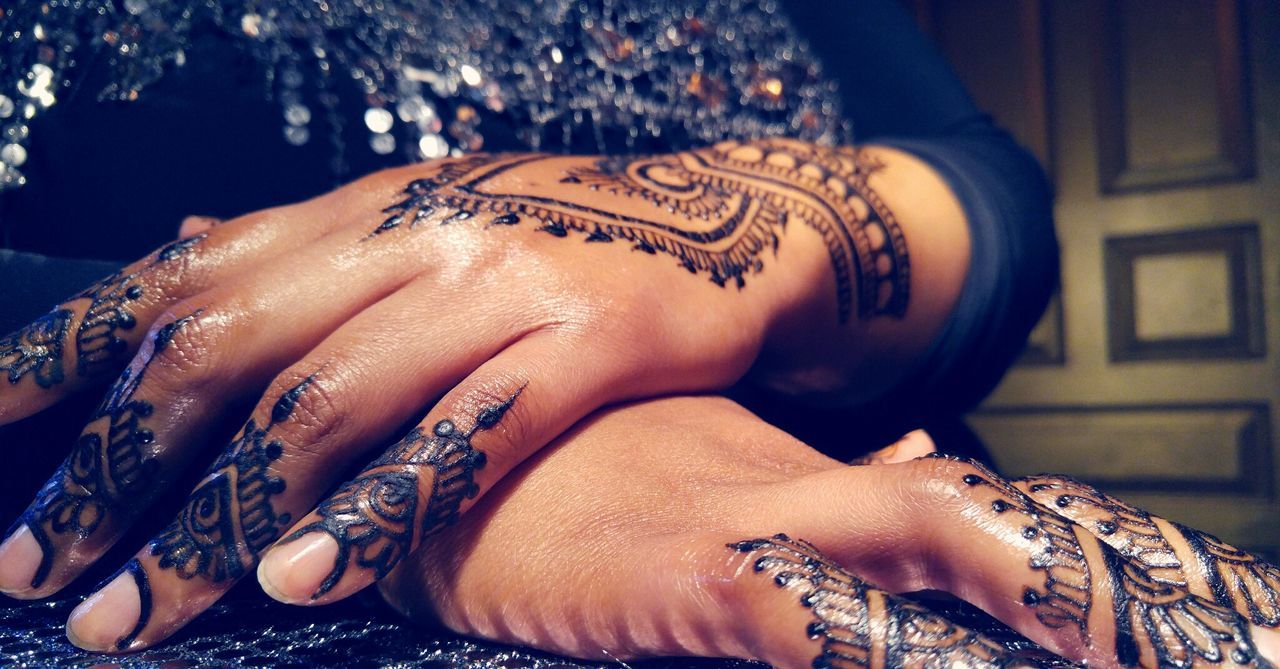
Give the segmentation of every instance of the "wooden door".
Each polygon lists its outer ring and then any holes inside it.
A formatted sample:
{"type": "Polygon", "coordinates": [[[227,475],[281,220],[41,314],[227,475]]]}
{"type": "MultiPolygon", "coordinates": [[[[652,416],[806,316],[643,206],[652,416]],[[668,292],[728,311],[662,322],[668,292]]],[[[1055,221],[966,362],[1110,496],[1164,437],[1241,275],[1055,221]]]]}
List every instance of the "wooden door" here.
{"type": "Polygon", "coordinates": [[[1280,3],[1265,0],[914,0],[912,7],[984,107],[1034,151],[1052,175],[1057,193],[1055,212],[1062,253],[1062,291],[1036,332],[1021,362],[970,421],[1005,471],[1015,474],[1054,471],[1069,473],[1161,513],[1273,556],[1280,552],[1280,505],[1276,497],[1275,435],[1280,434],[1280,204],[1280,3]]]}

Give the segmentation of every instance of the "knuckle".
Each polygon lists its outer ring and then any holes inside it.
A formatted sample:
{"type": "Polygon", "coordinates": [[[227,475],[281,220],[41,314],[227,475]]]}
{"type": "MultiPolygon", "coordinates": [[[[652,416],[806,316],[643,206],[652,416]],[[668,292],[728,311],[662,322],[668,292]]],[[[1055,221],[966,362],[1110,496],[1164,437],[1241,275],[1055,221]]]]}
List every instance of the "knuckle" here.
{"type": "Polygon", "coordinates": [[[295,371],[286,371],[273,380],[260,409],[269,414],[274,433],[290,445],[291,451],[305,457],[321,455],[348,423],[351,412],[348,393],[342,391],[339,380],[331,376],[320,376],[316,371],[308,374],[295,371]]]}
{"type": "Polygon", "coordinates": [[[219,318],[209,309],[193,309],[188,305],[180,304],[169,308],[155,323],[148,334],[153,346],[148,366],[149,373],[165,387],[199,390],[215,384],[225,376],[224,349],[219,344],[222,332],[219,318]]]}
{"type": "Polygon", "coordinates": [[[940,510],[951,510],[970,503],[973,497],[972,488],[966,481],[972,481],[975,476],[986,480],[994,475],[975,461],[965,458],[941,457],[928,457],[911,461],[903,465],[908,473],[906,477],[907,495],[914,505],[927,513],[935,513],[940,510]]]}
{"type": "Polygon", "coordinates": [[[483,428],[486,434],[480,438],[484,450],[489,452],[490,457],[508,455],[518,458],[521,453],[527,450],[527,442],[533,435],[533,410],[531,406],[532,397],[525,390],[525,383],[512,375],[487,380],[476,384],[464,390],[449,416],[454,417],[466,416],[477,423],[477,428],[483,428]]]}

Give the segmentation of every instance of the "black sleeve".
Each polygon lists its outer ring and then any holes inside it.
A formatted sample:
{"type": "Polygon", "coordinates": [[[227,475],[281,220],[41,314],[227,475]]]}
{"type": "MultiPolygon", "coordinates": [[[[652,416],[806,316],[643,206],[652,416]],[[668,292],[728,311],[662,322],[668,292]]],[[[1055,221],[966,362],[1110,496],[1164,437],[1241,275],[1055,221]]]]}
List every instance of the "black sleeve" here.
{"type": "Polygon", "coordinates": [[[1050,185],[1036,160],[976,106],[936,47],[918,31],[909,13],[896,0],[848,0],[841,2],[790,1],[783,6],[821,59],[828,74],[838,80],[856,143],[887,145],[907,151],[927,162],[948,182],[963,207],[971,229],[972,259],[959,304],[915,374],[882,401],[898,413],[910,406],[903,420],[918,424],[971,409],[992,390],[1020,352],[1028,334],[1043,313],[1058,278],[1058,249],[1053,229],[1050,185]]]}

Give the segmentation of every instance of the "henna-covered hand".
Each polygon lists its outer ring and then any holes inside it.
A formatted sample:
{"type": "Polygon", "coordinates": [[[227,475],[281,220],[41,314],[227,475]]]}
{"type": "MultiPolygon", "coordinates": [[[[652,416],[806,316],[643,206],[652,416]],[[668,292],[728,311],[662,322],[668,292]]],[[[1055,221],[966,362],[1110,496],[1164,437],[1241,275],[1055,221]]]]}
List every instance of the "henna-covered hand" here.
{"type": "MultiPolygon", "coordinates": [[[[1206,576],[1194,565],[1172,568],[1151,553],[1151,562],[1109,546],[1095,516],[1076,522],[1067,514],[1081,503],[1058,504],[1061,493],[1024,493],[1044,480],[1009,482],[971,461],[933,457],[897,464],[850,467],[826,458],[723,399],[674,398],[623,407],[596,414],[505,479],[451,528],[427,543],[380,583],[382,596],[408,616],[441,622],[461,632],[593,659],[655,655],[729,656],[760,659],[781,667],[956,667],[1035,666],[1049,656],[1018,655],[888,592],[943,590],[971,602],[1066,661],[1094,666],[1167,667],[1265,667],[1280,654],[1280,633],[1192,591],[1206,576]]],[[[1275,587],[1259,586],[1250,592],[1276,597],[1275,587]]],[[[312,569],[305,559],[290,568],[312,569]]]]}
{"type": "Polygon", "coordinates": [[[0,546],[0,590],[16,597],[39,598],[59,591],[106,551],[155,498],[189,470],[222,426],[251,420],[172,525],[137,555],[137,565],[78,611],[71,634],[88,648],[152,645],[190,619],[253,568],[263,548],[282,536],[294,539],[280,551],[308,549],[331,560],[297,583],[277,584],[281,598],[323,602],[346,596],[384,574],[437,524],[453,518],[527,457],[598,407],[630,399],[729,387],[749,372],[797,390],[883,393],[926,351],[956,301],[968,262],[967,229],[960,207],[942,180],[921,161],[889,148],[829,148],[778,139],[724,144],[668,156],[609,157],[529,155],[472,156],[380,172],[319,198],[219,223],[191,222],[185,236],[65,302],[0,344],[0,424],[16,420],[125,373],[63,467],[0,546]],[[397,446],[333,499],[315,506],[348,467],[364,465],[397,437],[398,426],[420,419],[422,431],[397,446]],[[144,580],[152,621],[134,630],[135,623],[144,580]],[[486,455],[453,460],[466,446],[486,455]],[[376,523],[356,516],[375,509],[376,523]]]}

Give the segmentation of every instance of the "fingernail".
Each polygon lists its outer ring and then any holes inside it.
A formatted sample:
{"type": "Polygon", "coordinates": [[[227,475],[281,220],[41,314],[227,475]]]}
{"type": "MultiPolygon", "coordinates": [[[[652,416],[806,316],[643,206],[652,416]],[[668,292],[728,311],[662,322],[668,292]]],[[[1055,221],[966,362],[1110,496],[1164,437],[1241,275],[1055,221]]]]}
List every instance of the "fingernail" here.
{"type": "Polygon", "coordinates": [[[1262,628],[1255,625],[1250,625],[1251,636],[1259,654],[1272,665],[1280,665],[1280,631],[1274,629],[1262,628]]]}
{"type": "Polygon", "coordinates": [[[0,545],[0,592],[18,598],[23,598],[35,588],[34,581],[43,559],[43,551],[28,527],[23,524],[0,545]]]}
{"type": "Polygon", "coordinates": [[[292,604],[309,604],[333,571],[338,554],[338,545],[329,535],[317,532],[277,546],[271,549],[259,564],[257,571],[258,580],[264,592],[277,601],[292,604]]]}
{"type": "Polygon", "coordinates": [[[222,219],[216,217],[200,215],[194,215],[186,217],[181,223],[179,230],[179,235],[184,238],[204,232],[224,222],[222,219]]]}
{"type": "Polygon", "coordinates": [[[129,572],[121,572],[108,585],[92,595],[72,611],[67,624],[67,635],[72,644],[85,650],[101,652],[123,650],[117,645],[133,632],[142,613],[142,607],[137,582],[129,572]]]}

